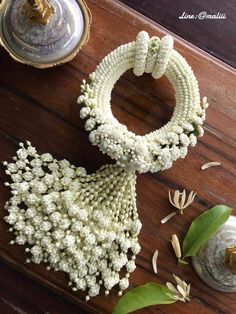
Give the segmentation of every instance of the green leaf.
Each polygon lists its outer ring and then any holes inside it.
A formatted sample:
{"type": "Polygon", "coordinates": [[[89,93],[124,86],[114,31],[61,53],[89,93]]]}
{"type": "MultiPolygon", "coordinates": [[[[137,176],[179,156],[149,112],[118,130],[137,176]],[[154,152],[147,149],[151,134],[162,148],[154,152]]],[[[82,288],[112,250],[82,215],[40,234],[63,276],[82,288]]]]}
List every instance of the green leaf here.
{"type": "Polygon", "coordinates": [[[160,284],[154,283],[148,283],[133,289],[128,292],[122,297],[120,299],[114,308],[112,314],[124,314],[129,313],[148,306],[160,304],[171,304],[177,301],[172,298],[175,294],[165,286],[160,284]]]}
{"type": "Polygon", "coordinates": [[[218,230],[222,224],[226,222],[229,217],[231,213],[232,209],[224,205],[217,205],[210,209],[205,212],[196,218],[192,223],[187,233],[183,242],[183,249],[182,247],[183,254],[183,258],[190,256],[194,256],[206,241],[210,239],[218,230]]]}

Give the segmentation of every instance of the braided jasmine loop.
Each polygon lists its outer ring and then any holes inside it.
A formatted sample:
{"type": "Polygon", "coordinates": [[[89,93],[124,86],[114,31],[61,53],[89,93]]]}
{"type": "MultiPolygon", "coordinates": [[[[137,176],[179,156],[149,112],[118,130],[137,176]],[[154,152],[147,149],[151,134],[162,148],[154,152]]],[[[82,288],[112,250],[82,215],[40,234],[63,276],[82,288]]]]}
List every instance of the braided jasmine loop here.
{"type": "Polygon", "coordinates": [[[162,38],[160,44],[160,48],[156,62],[152,71],[152,75],[154,79],[158,79],[162,77],[163,76],[165,72],[169,62],[171,58],[173,47],[173,43],[174,45],[173,39],[171,36],[167,35],[162,38]]]}
{"type": "Polygon", "coordinates": [[[151,73],[153,70],[154,66],[156,62],[157,54],[159,52],[160,44],[160,39],[157,37],[153,37],[149,40],[149,44],[147,56],[145,68],[145,72],[147,73],[151,73]]]}
{"type": "Polygon", "coordinates": [[[81,88],[82,94],[77,101],[85,106],[81,109],[80,114],[81,118],[87,118],[85,125],[85,129],[90,132],[89,138],[92,144],[98,146],[102,152],[107,154],[112,158],[116,160],[118,164],[140,172],[141,173],[149,171],[154,172],[170,168],[175,160],[186,157],[188,146],[195,146],[197,141],[197,136],[203,136],[203,130],[202,125],[205,119],[205,111],[208,105],[205,97],[201,107],[198,83],[191,68],[186,61],[177,51],[173,49],[173,40],[171,36],[165,36],[160,40],[157,36],[150,39],[148,34],[145,31],[138,33],[136,41],[126,44],[120,46],[105,57],[97,67],[96,71],[90,75],[89,82],[83,81],[81,88]],[[140,76],[145,72],[151,73],[154,78],[159,78],[164,74],[172,84],[176,94],[176,106],[171,120],[161,128],[144,136],[137,136],[123,125],[113,116],[110,103],[112,90],[115,84],[122,74],[130,68],[133,68],[134,74],[140,76]]]}
{"type": "Polygon", "coordinates": [[[143,32],[138,33],[137,37],[136,38],[136,51],[134,63],[133,71],[136,76],[140,76],[144,74],[146,63],[146,59],[148,51],[149,40],[149,36],[147,32],[141,31],[143,32]]]}

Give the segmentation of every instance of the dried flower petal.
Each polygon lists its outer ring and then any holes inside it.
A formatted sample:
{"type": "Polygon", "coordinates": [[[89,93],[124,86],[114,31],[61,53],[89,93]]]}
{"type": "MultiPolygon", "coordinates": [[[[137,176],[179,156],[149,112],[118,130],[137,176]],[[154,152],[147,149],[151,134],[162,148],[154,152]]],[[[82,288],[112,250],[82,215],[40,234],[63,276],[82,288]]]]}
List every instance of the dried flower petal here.
{"type": "Polygon", "coordinates": [[[173,212],[171,213],[162,219],[161,222],[163,224],[170,220],[172,217],[176,215],[176,212],[173,212]]]}
{"type": "MultiPolygon", "coordinates": [[[[170,190],[169,190],[168,194],[169,192],[169,200],[171,204],[175,207],[177,206],[175,204],[172,200],[170,190]]],[[[177,193],[177,191],[174,192],[177,193]]],[[[174,196],[175,198],[175,193],[174,196]]]]}
{"type": "Polygon", "coordinates": [[[176,289],[172,283],[168,282],[166,282],[166,286],[173,292],[177,294],[179,293],[177,289],[176,289]]]}
{"type": "Polygon", "coordinates": [[[186,291],[179,285],[177,285],[177,288],[180,293],[183,297],[186,297],[186,291]]]}
{"type": "Polygon", "coordinates": [[[182,296],[181,298],[180,296],[176,294],[176,295],[173,296],[173,299],[177,301],[180,301],[185,302],[185,301],[182,296]]]}
{"type": "Polygon", "coordinates": [[[172,241],[171,239],[172,246],[174,250],[175,254],[178,259],[181,259],[182,256],[181,249],[180,245],[179,240],[176,234],[173,234],[172,237],[172,241]]]}
{"type": "Polygon", "coordinates": [[[189,195],[186,203],[185,204],[182,209],[184,209],[190,205],[193,201],[196,195],[196,192],[195,194],[192,190],[189,195]]]}
{"type": "Polygon", "coordinates": [[[185,188],[181,194],[180,204],[180,208],[183,209],[184,207],[185,202],[186,198],[186,193],[185,188]]]}
{"type": "Polygon", "coordinates": [[[222,165],[221,164],[220,162],[209,162],[201,166],[202,171],[203,170],[207,169],[211,167],[218,166],[222,165]]]}
{"type": "Polygon", "coordinates": [[[190,290],[191,286],[189,283],[187,286],[187,295],[189,295],[190,294],[190,290]]]}
{"type": "Polygon", "coordinates": [[[176,206],[178,209],[180,206],[179,200],[180,194],[181,194],[179,190],[176,190],[174,194],[174,200],[173,198],[174,202],[175,205],[173,206],[176,206]]]}
{"type": "Polygon", "coordinates": [[[154,273],[157,274],[157,262],[158,254],[158,250],[156,250],[153,255],[152,260],[152,264],[154,273]]]}
{"type": "Polygon", "coordinates": [[[178,285],[182,285],[182,281],[183,282],[177,275],[173,274],[173,276],[175,280],[178,285]]]}

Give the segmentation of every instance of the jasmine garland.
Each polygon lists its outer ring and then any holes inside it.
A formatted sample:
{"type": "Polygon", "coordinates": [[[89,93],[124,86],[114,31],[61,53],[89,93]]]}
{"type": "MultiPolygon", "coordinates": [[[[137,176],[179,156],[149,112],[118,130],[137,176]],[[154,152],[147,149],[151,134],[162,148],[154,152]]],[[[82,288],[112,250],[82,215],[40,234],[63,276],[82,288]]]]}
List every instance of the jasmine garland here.
{"type": "Polygon", "coordinates": [[[136,268],[135,259],[140,250],[138,239],[141,226],[137,211],[135,186],[136,182],[135,171],[144,172],[154,172],[170,168],[175,160],[185,157],[189,146],[196,146],[197,136],[203,136],[202,124],[205,119],[205,110],[208,105],[205,97],[201,105],[197,81],[190,67],[182,56],[173,49],[173,40],[171,36],[149,38],[147,32],[139,32],[136,41],[120,46],[103,59],[94,73],[90,75],[88,84],[83,80],[82,94],[77,101],[84,105],[80,112],[81,118],[86,118],[85,129],[90,132],[89,137],[92,144],[98,146],[102,152],[107,154],[117,161],[115,165],[105,165],[93,174],[88,175],[84,168],[72,166],[67,160],[58,161],[48,153],[40,155],[28,141],[26,147],[21,143],[13,162],[4,162],[12,182],[4,183],[11,188],[12,196],[5,206],[9,214],[4,218],[11,226],[9,230],[16,235],[11,244],[27,245],[26,250],[29,255],[26,261],[38,264],[43,262],[48,263],[47,269],[66,272],[69,277],[69,284],[74,291],[79,290],[87,291],[86,301],[100,293],[100,286],[104,286],[106,296],[115,285],[119,285],[119,294],[129,287],[129,276],[136,268]],[[176,107],[170,121],[160,129],[143,136],[138,136],[127,130],[127,127],[119,123],[112,114],[110,102],[112,88],[121,75],[131,67],[137,76],[150,72],[155,79],[164,75],[171,81],[176,93],[176,107]]]}
{"type": "Polygon", "coordinates": [[[84,80],[81,89],[82,95],[78,98],[78,102],[84,106],[80,111],[80,115],[82,119],[86,118],[85,129],[90,132],[89,138],[92,144],[98,146],[101,151],[117,161],[117,164],[142,173],[149,171],[154,172],[167,169],[171,167],[173,162],[179,158],[184,158],[188,151],[188,146],[195,146],[197,142],[197,136],[202,136],[204,132],[202,126],[205,119],[205,111],[208,106],[206,98],[204,97],[201,105],[198,84],[191,68],[186,61],[177,51],[173,49],[173,40],[171,36],[164,36],[161,40],[157,37],[150,38],[146,32],[142,31],[137,36],[136,41],[122,45],[106,56],[97,67],[95,71],[90,76],[87,84],[84,80]],[[110,101],[112,88],[121,75],[132,67],[134,74],[140,76],[145,72],[150,73],[155,79],[160,78],[163,74],[167,77],[174,87],[176,95],[176,106],[171,120],[161,128],[144,136],[139,136],[128,130],[126,126],[121,124],[112,114],[110,101]]]}

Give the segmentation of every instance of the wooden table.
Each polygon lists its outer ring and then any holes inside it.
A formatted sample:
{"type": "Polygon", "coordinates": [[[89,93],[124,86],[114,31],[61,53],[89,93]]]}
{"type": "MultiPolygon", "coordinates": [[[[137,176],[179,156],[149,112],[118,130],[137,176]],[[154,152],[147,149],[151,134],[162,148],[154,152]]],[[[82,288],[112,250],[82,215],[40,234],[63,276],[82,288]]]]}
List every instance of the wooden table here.
{"type": "Polygon", "coordinates": [[[219,59],[236,68],[236,40],[235,36],[236,18],[236,6],[234,0],[227,0],[227,6],[225,1],[217,0],[177,0],[123,0],[119,0],[122,2],[133,8],[144,15],[195,45],[208,52],[219,59]],[[226,19],[212,19],[204,17],[205,12],[208,15],[225,14],[226,19]],[[183,12],[188,15],[200,16],[194,19],[179,19],[183,14],[183,12]]]}
{"type": "MultiPolygon", "coordinates": [[[[186,159],[177,161],[171,170],[154,174],[138,175],[137,191],[138,195],[137,203],[143,226],[140,236],[142,249],[137,259],[137,270],[131,275],[131,288],[149,281],[165,282],[172,280],[173,272],[192,284],[191,302],[186,304],[181,303],[165,306],[158,306],[143,310],[138,313],[234,313],[236,309],[235,294],[224,294],[208,288],[197,276],[190,265],[178,267],[169,241],[172,233],[177,233],[182,238],[193,218],[214,205],[220,203],[235,207],[235,141],[236,137],[235,122],[235,70],[172,34],[175,39],[175,47],[190,63],[199,81],[202,96],[207,95],[210,104],[205,125],[205,136],[199,140],[198,146],[190,150],[186,159]],[[186,211],[185,216],[177,216],[167,224],[161,225],[159,221],[173,209],[168,201],[168,190],[178,189],[193,190],[198,193],[195,201],[186,211]],[[153,252],[158,248],[160,252],[158,263],[158,276],[153,274],[151,263],[153,252]],[[212,160],[222,162],[222,167],[211,168],[204,172],[200,170],[201,165],[212,160]]],[[[111,50],[123,43],[134,40],[137,32],[144,29],[152,35],[160,36],[170,32],[117,2],[108,0],[87,1],[93,15],[91,38],[87,45],[72,62],[61,67],[42,71],[16,63],[1,49],[0,54],[0,67],[1,71],[0,86],[1,105],[0,120],[0,160],[9,160],[14,155],[18,141],[29,140],[42,152],[51,152],[57,159],[66,158],[76,165],[86,167],[89,171],[93,171],[110,160],[89,143],[87,134],[79,117],[79,106],[76,102],[81,82],[96,66],[99,61],[111,50]]],[[[0,172],[0,205],[2,209],[0,220],[0,259],[39,282],[80,307],[76,307],[56,296],[57,307],[52,300],[52,294],[33,285],[21,274],[18,278],[18,284],[10,282],[15,278],[14,272],[1,263],[1,277],[9,275],[9,281],[1,279],[0,283],[6,290],[0,292],[1,297],[0,310],[4,313],[40,313],[44,312],[57,313],[85,313],[80,308],[89,313],[110,313],[118,299],[116,288],[109,297],[100,296],[85,305],[84,294],[72,292],[67,286],[66,274],[45,270],[45,265],[25,265],[24,247],[8,245],[13,236],[7,231],[8,225],[2,220],[5,214],[4,203],[9,199],[9,191],[2,183],[7,179],[2,166],[0,172]],[[15,292],[19,301],[15,304],[14,295],[10,298],[7,289],[15,292]],[[30,300],[30,296],[32,300],[24,309],[24,300],[30,300]],[[35,293],[41,297],[36,298],[35,293]]],[[[112,102],[114,115],[131,130],[139,134],[144,134],[159,127],[168,121],[173,111],[175,99],[173,90],[165,78],[155,81],[148,75],[138,78],[129,71],[120,79],[113,92],[112,102]]]]}

